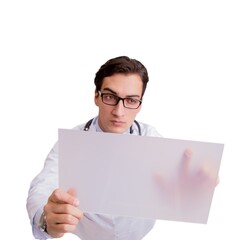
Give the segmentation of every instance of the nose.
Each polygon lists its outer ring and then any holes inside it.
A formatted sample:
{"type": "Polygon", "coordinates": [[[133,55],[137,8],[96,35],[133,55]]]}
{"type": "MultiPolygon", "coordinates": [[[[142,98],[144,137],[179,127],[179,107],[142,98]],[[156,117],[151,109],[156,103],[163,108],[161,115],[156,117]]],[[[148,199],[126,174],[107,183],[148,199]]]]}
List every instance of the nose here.
{"type": "Polygon", "coordinates": [[[117,116],[119,116],[119,117],[124,115],[124,109],[125,111],[124,103],[122,99],[120,99],[116,106],[114,106],[112,113],[117,116]]]}

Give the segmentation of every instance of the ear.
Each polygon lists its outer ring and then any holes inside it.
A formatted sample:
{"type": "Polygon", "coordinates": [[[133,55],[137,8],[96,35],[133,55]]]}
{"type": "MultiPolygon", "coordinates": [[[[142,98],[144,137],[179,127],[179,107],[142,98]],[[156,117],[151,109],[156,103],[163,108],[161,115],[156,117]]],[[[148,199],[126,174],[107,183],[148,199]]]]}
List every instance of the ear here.
{"type": "Polygon", "coordinates": [[[99,96],[99,95],[97,91],[95,89],[94,101],[96,106],[98,106],[98,102],[99,98],[98,100],[99,96]]]}

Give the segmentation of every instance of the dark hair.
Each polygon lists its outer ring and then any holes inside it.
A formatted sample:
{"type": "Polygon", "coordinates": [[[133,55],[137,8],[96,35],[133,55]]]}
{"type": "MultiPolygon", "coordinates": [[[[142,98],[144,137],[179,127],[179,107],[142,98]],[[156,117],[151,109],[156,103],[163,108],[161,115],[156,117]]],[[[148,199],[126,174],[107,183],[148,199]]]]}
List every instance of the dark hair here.
{"type": "Polygon", "coordinates": [[[126,74],[138,74],[141,78],[143,84],[142,95],[143,96],[147,86],[149,79],[147,70],[143,64],[137,60],[136,59],[132,59],[126,56],[121,56],[109,60],[104,64],[102,65],[96,74],[94,81],[96,88],[97,93],[101,88],[103,82],[103,78],[111,76],[117,73],[126,74]]]}

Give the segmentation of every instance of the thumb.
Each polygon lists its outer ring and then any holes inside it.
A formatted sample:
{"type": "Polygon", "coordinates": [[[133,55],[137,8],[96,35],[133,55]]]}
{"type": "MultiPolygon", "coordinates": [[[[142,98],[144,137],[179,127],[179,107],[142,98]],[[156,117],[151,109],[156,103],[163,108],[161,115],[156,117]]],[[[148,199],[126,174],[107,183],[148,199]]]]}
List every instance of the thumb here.
{"type": "Polygon", "coordinates": [[[75,197],[76,197],[76,190],[73,188],[69,188],[71,189],[68,189],[67,193],[75,197]]]}
{"type": "Polygon", "coordinates": [[[78,206],[79,204],[79,200],[77,198],[76,190],[73,188],[69,188],[71,189],[68,189],[67,193],[75,198],[74,200],[74,204],[72,205],[78,206]]]}

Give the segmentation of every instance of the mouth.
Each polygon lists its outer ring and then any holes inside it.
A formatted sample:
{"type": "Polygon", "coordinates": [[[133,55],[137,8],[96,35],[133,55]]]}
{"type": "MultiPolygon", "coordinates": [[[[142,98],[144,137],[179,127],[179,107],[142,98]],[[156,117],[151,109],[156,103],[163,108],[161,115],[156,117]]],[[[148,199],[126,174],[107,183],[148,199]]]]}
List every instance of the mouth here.
{"type": "Polygon", "coordinates": [[[123,121],[113,120],[110,122],[115,126],[119,127],[124,125],[125,123],[123,121]]]}

